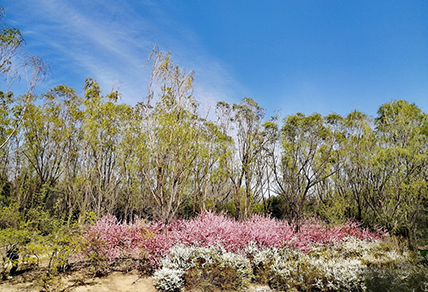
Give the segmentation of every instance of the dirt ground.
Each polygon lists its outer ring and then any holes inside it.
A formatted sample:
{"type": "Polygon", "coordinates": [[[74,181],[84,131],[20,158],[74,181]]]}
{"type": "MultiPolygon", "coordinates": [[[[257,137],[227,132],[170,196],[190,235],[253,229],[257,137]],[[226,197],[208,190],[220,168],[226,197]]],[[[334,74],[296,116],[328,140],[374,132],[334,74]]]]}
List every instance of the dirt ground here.
{"type": "Polygon", "coordinates": [[[134,292],[139,291],[156,292],[152,278],[145,276],[141,276],[136,272],[123,273],[119,272],[115,272],[105,277],[88,277],[88,275],[81,272],[77,272],[63,276],[59,283],[58,279],[50,285],[48,283],[44,284],[41,280],[37,278],[30,282],[26,282],[25,279],[19,279],[22,276],[17,276],[18,279],[13,279],[4,281],[0,284],[0,291],[4,292],[21,291],[25,291],[32,292],[45,290],[71,292],[82,292],[86,291],[97,292],[113,291],[134,292]],[[46,288],[43,290],[43,284],[46,288]]]}
{"type": "MultiPolygon", "coordinates": [[[[52,291],[75,292],[106,292],[110,291],[133,292],[157,292],[157,290],[154,286],[152,277],[142,276],[136,272],[123,273],[119,272],[115,272],[105,277],[100,278],[96,277],[88,277],[88,275],[82,272],[75,272],[61,278],[61,284],[57,281],[52,285],[45,287],[48,289],[43,289],[41,285],[40,279],[37,278],[30,282],[26,281],[25,277],[21,275],[9,280],[0,282],[0,291],[5,292],[25,291],[27,292],[52,291]]],[[[248,290],[248,292],[253,292],[258,287],[253,285],[248,290]]]]}

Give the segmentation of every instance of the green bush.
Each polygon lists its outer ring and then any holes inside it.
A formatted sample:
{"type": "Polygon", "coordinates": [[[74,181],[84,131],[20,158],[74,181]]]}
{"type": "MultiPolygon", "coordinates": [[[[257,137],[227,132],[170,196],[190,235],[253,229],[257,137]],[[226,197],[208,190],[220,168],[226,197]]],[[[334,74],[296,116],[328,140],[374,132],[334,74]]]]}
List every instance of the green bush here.
{"type": "Polygon", "coordinates": [[[427,267],[420,265],[413,265],[409,264],[395,268],[383,268],[373,267],[368,269],[364,275],[367,291],[376,292],[419,292],[428,291],[428,271],[427,267]]]}
{"type": "Polygon", "coordinates": [[[48,266],[46,272],[49,279],[60,271],[64,271],[68,265],[69,259],[75,252],[75,245],[73,240],[78,237],[73,235],[77,229],[68,228],[40,208],[34,208],[27,210],[26,215],[20,214],[17,203],[0,208],[0,247],[1,259],[0,272],[3,278],[7,277],[10,271],[13,272],[19,267],[24,266],[34,266],[39,267],[42,258],[48,260],[48,266]],[[14,254],[11,259],[11,250],[14,254]]]}

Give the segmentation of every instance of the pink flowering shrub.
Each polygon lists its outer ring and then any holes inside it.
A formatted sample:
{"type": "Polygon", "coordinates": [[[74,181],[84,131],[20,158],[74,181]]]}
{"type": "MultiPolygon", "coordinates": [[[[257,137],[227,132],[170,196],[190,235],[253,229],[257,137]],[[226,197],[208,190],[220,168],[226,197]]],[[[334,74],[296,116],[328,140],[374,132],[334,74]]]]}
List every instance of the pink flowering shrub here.
{"type": "Polygon", "coordinates": [[[375,240],[383,237],[382,232],[375,232],[361,228],[357,222],[350,221],[343,225],[331,227],[314,218],[301,226],[299,233],[294,232],[295,228],[287,222],[257,215],[243,221],[237,221],[220,214],[206,212],[191,220],[175,220],[166,226],[161,222],[154,222],[147,224],[140,221],[133,224],[121,224],[112,216],[104,217],[87,229],[83,236],[82,253],[89,258],[97,257],[111,262],[121,258],[139,258],[143,256],[148,258],[153,268],[158,268],[161,258],[167,255],[172,247],[178,244],[186,246],[220,247],[229,252],[244,254],[245,248],[251,245],[260,249],[267,248],[279,248],[286,246],[308,253],[312,246],[339,243],[345,238],[352,237],[364,240],[375,240]]]}
{"type": "Polygon", "coordinates": [[[256,216],[244,221],[237,221],[228,217],[209,212],[205,212],[193,220],[177,220],[171,223],[167,232],[163,236],[167,237],[171,247],[178,243],[186,245],[191,245],[196,244],[202,246],[223,246],[227,252],[242,252],[248,244],[252,242],[256,243],[259,247],[280,247],[293,238],[293,228],[286,222],[260,216],[256,216]]]}
{"type": "Polygon", "coordinates": [[[347,237],[354,237],[359,239],[374,240],[382,238],[383,234],[380,232],[373,232],[367,229],[362,229],[357,222],[350,221],[343,225],[335,227],[330,227],[318,220],[313,219],[305,223],[300,229],[299,233],[294,233],[295,227],[286,222],[267,217],[256,215],[244,221],[237,221],[228,217],[210,212],[206,212],[192,220],[175,220],[170,224],[165,232],[158,234],[157,239],[163,245],[158,247],[160,254],[164,255],[168,253],[169,249],[176,244],[208,246],[222,246],[226,251],[242,253],[249,244],[256,244],[258,248],[271,247],[279,248],[283,246],[287,246],[305,251],[308,251],[313,245],[326,244],[333,244],[338,242],[347,237]]]}
{"type": "Polygon", "coordinates": [[[125,259],[131,259],[135,260],[150,259],[150,255],[146,253],[146,246],[155,238],[155,234],[150,226],[141,221],[139,221],[133,224],[119,223],[114,216],[106,216],[97,221],[94,225],[90,226],[82,235],[81,248],[81,256],[90,260],[97,269],[100,265],[111,264],[116,260],[125,259]]]}

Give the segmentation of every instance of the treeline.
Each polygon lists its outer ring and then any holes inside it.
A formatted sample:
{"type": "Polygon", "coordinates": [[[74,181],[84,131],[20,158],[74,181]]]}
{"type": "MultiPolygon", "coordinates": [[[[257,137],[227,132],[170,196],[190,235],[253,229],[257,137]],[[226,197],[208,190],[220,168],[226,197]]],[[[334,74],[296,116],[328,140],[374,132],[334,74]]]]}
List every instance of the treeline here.
{"type": "Polygon", "coordinates": [[[265,122],[265,111],[253,99],[245,98],[238,104],[218,103],[215,112],[217,119],[212,121],[203,116],[193,95],[193,73],[184,71],[174,64],[169,55],[156,51],[152,57],[153,70],[149,96],[146,101],[133,106],[120,103],[118,91],[103,95],[97,81],[86,79],[82,96],[66,85],[58,86],[39,96],[30,93],[16,97],[10,92],[1,92],[1,161],[0,178],[2,187],[0,201],[1,206],[15,206],[23,216],[36,207],[68,223],[82,221],[91,213],[99,217],[111,213],[121,220],[133,221],[136,217],[168,221],[176,217],[193,217],[203,210],[216,210],[241,219],[256,212],[286,219],[295,224],[297,232],[303,219],[308,216],[318,216],[330,222],[340,222],[354,217],[369,226],[381,225],[394,233],[415,239],[424,219],[427,200],[427,138],[428,130],[427,115],[415,105],[399,100],[382,105],[375,119],[355,110],[347,116],[332,114],[325,116],[315,113],[309,116],[299,113],[281,119],[275,118],[265,122]]]}
{"type": "Polygon", "coordinates": [[[308,116],[299,113],[282,118],[265,119],[265,110],[250,98],[245,98],[238,104],[218,103],[215,109],[216,118],[207,119],[208,113],[202,113],[193,94],[193,72],[187,72],[173,63],[170,55],[155,50],[149,59],[153,68],[147,99],[135,105],[122,104],[117,90],[104,95],[96,80],[86,79],[82,93],[62,84],[40,95],[34,94],[34,89],[46,71],[41,58],[20,52],[24,42],[20,31],[3,23],[4,11],[0,8],[0,74],[10,81],[19,76],[19,63],[28,73],[28,93],[17,95],[7,90],[0,91],[0,216],[0,228],[10,227],[5,214],[19,214],[20,220],[40,214],[61,220],[67,225],[111,213],[124,222],[144,218],[168,222],[177,217],[190,218],[205,210],[224,212],[236,218],[246,218],[255,212],[289,220],[298,232],[303,220],[309,216],[318,216],[329,222],[341,222],[353,217],[369,227],[381,226],[393,233],[405,236],[410,239],[425,238],[427,200],[428,116],[415,105],[401,99],[380,106],[377,117],[370,117],[361,112],[355,111],[346,116],[313,114],[308,116]]]}

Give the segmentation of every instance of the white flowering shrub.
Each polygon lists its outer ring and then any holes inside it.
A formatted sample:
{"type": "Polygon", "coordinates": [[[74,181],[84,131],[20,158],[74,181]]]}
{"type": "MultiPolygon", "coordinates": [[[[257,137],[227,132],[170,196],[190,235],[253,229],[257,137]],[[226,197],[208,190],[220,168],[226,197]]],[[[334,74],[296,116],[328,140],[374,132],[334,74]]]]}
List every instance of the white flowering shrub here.
{"type": "Polygon", "coordinates": [[[237,254],[228,252],[221,255],[222,264],[224,265],[224,270],[230,269],[235,270],[228,273],[234,275],[231,282],[231,286],[235,286],[240,290],[246,289],[248,287],[253,276],[253,273],[249,259],[237,254]]]}
{"type": "Polygon", "coordinates": [[[349,259],[329,257],[317,259],[310,257],[308,258],[309,263],[308,268],[316,271],[316,277],[307,277],[311,280],[309,283],[309,287],[314,287],[322,291],[363,291],[365,288],[365,283],[362,275],[364,271],[364,267],[358,259],[349,259]]]}
{"type": "Polygon", "coordinates": [[[255,280],[261,284],[269,284],[274,290],[289,291],[428,291],[428,268],[422,264],[420,259],[405,248],[392,242],[363,240],[351,237],[335,244],[313,246],[308,253],[288,248],[265,248],[256,252],[251,248],[251,256],[255,280]]]}
{"type": "Polygon", "coordinates": [[[154,281],[155,285],[156,288],[161,291],[165,291],[176,292],[181,290],[184,286],[184,281],[183,277],[184,271],[179,269],[172,269],[165,267],[163,267],[163,268],[155,272],[153,276],[154,281]]]}
{"type": "Polygon", "coordinates": [[[205,291],[210,291],[215,289],[241,291],[247,289],[252,278],[252,270],[250,261],[242,255],[228,252],[221,248],[212,248],[208,247],[176,245],[172,248],[170,252],[162,261],[162,268],[154,274],[155,285],[158,290],[165,291],[180,291],[185,286],[189,289],[196,288],[205,291]]]}
{"type": "Polygon", "coordinates": [[[268,284],[270,279],[272,265],[280,259],[280,257],[277,248],[266,248],[254,254],[252,260],[254,276],[256,281],[261,284],[268,284]]]}
{"type": "MultiPolygon", "coordinates": [[[[180,244],[176,244],[170,251],[167,257],[162,260],[162,266],[171,269],[176,269],[187,270],[195,266],[192,261],[192,257],[196,250],[196,248],[190,248],[180,244]]],[[[209,248],[198,247],[198,254],[202,254],[209,253],[209,248]]]]}
{"type": "Polygon", "coordinates": [[[315,245],[307,252],[285,246],[281,248],[260,247],[256,244],[249,244],[245,249],[243,255],[236,253],[228,252],[223,248],[176,245],[162,261],[162,269],[154,274],[156,286],[160,291],[179,291],[185,288],[190,290],[209,291],[225,290],[232,291],[241,291],[246,289],[252,279],[258,283],[268,285],[275,290],[284,291],[428,291],[428,270],[418,258],[407,249],[392,242],[371,240],[364,240],[350,237],[334,244],[315,245]]]}
{"type": "Polygon", "coordinates": [[[424,291],[428,291],[428,267],[419,254],[414,254],[406,248],[390,242],[375,242],[370,246],[372,250],[364,252],[361,258],[362,263],[367,267],[364,274],[364,278],[367,286],[367,291],[398,291],[403,292],[424,291]]]}
{"type": "Polygon", "coordinates": [[[364,280],[361,276],[365,268],[360,261],[353,259],[346,259],[339,257],[335,257],[327,252],[324,252],[322,256],[318,256],[314,257],[309,254],[301,253],[292,257],[276,256],[280,254],[274,255],[275,261],[270,268],[269,283],[273,289],[289,291],[295,289],[302,291],[363,291],[365,287],[364,280]]]}

